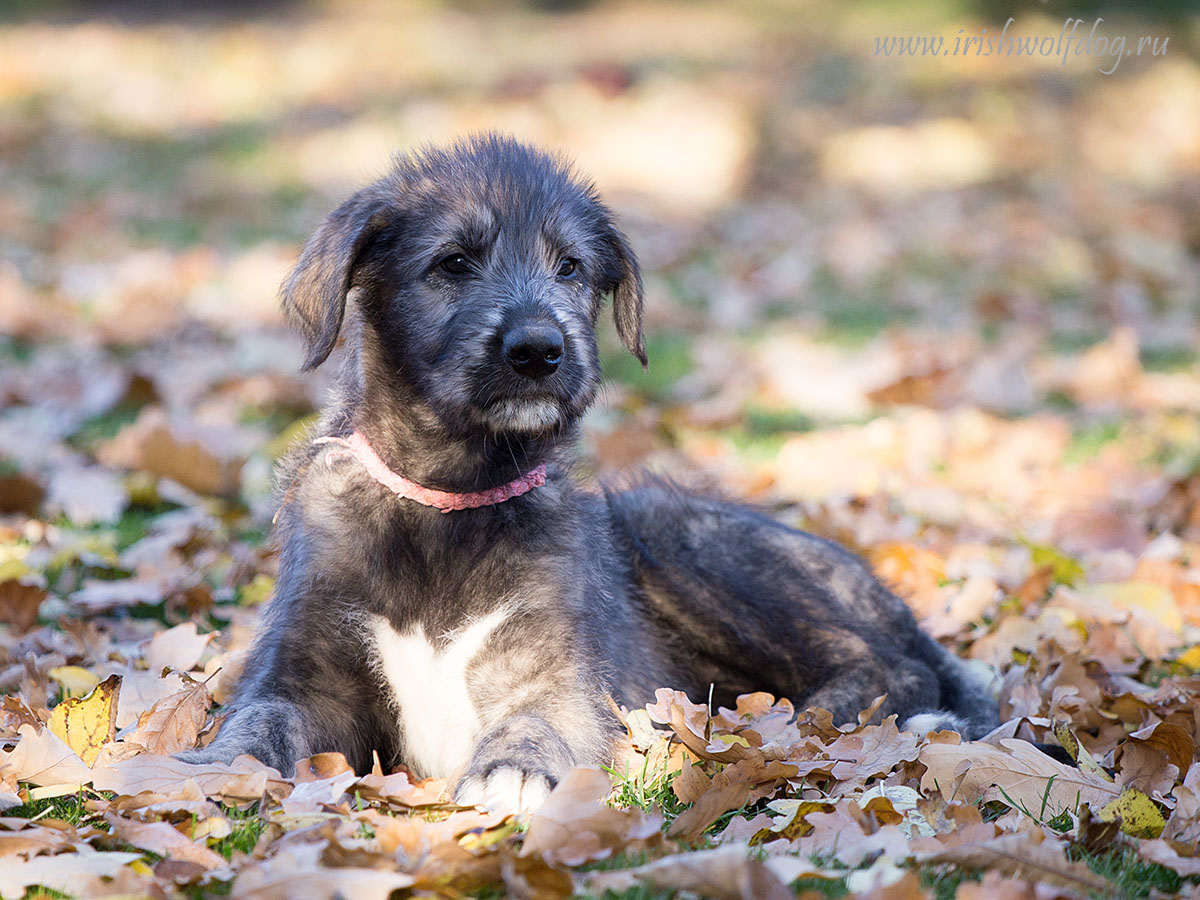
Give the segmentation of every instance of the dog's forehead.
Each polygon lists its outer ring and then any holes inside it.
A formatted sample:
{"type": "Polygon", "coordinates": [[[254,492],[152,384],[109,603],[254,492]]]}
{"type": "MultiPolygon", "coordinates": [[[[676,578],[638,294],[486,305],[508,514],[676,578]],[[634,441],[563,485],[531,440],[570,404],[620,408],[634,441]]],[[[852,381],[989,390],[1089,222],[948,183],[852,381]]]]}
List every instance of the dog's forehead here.
{"type": "Polygon", "coordinates": [[[484,141],[458,145],[446,151],[433,151],[399,161],[389,185],[395,202],[430,231],[479,245],[493,242],[501,230],[537,234],[552,240],[578,242],[594,229],[599,210],[591,186],[577,177],[565,163],[516,142],[484,141]]]}

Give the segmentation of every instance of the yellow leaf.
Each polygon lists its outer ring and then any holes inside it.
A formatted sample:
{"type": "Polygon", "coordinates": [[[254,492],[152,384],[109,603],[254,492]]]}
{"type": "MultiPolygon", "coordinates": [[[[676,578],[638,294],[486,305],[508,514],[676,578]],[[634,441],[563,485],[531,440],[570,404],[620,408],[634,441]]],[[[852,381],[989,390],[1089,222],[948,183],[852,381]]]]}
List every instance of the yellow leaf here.
{"type": "Polygon", "coordinates": [[[1060,745],[1077,764],[1080,769],[1094,774],[1111,783],[1114,779],[1096,761],[1087,749],[1079,743],[1078,739],[1071,731],[1068,724],[1065,720],[1057,719],[1053,723],[1053,732],[1060,745]]]}
{"type": "Polygon", "coordinates": [[[1119,609],[1138,610],[1146,616],[1166,628],[1177,633],[1182,629],[1183,622],[1181,614],[1170,590],[1162,585],[1147,581],[1128,581],[1128,582],[1091,585],[1084,594],[1103,598],[1119,609]]]}
{"type": "Polygon", "coordinates": [[[743,736],[733,734],[723,733],[714,736],[714,740],[724,743],[731,746],[736,745],[747,747],[753,746],[743,736]]]}
{"type": "Polygon", "coordinates": [[[101,747],[115,738],[118,693],[121,681],[120,676],[114,675],[99,684],[85,697],[65,700],[52,710],[48,727],[57,736],[89,766],[93,764],[101,747]]]}
{"type": "Polygon", "coordinates": [[[1158,838],[1165,826],[1165,818],[1152,800],[1144,793],[1133,788],[1126,788],[1120,795],[1102,807],[1095,815],[1096,819],[1103,822],[1119,820],[1122,831],[1134,837],[1143,838],[1158,838]]]}
{"type": "Polygon", "coordinates": [[[1070,586],[1075,585],[1086,573],[1080,564],[1073,558],[1050,546],[1023,541],[1030,551],[1032,563],[1035,569],[1050,566],[1053,581],[1070,586]]]}
{"type": "Polygon", "coordinates": [[[1200,671],[1200,644],[1192,647],[1179,656],[1176,661],[1179,664],[1184,666],[1193,671],[1200,671]]]}
{"type": "Polygon", "coordinates": [[[76,666],[62,666],[51,668],[48,672],[49,677],[58,682],[62,687],[66,698],[82,697],[96,687],[100,680],[99,676],[82,667],[76,666]]]}

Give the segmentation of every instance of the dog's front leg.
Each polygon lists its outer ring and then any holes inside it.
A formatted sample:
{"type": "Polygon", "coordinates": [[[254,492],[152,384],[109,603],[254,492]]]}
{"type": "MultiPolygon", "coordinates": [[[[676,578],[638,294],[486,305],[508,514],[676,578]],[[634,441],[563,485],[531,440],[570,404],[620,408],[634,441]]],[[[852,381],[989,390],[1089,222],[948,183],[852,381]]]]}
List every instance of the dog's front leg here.
{"type": "Polygon", "coordinates": [[[562,734],[541,714],[531,712],[517,714],[503,720],[484,735],[476,747],[470,763],[455,792],[456,801],[465,805],[482,805],[494,810],[527,811],[539,807],[565,772],[580,761],[562,734]]]}
{"type": "Polygon", "coordinates": [[[288,775],[297,760],[319,752],[340,751],[358,772],[370,770],[373,750],[386,760],[393,752],[386,704],[378,695],[378,687],[367,662],[368,655],[356,630],[338,626],[338,617],[314,615],[310,608],[281,603],[258,642],[254,645],[238,685],[232,714],[223,722],[213,743],[178,756],[187,762],[226,762],[247,753],[288,775]]]}
{"type": "Polygon", "coordinates": [[[177,758],[190,763],[230,762],[239,755],[248,754],[286,774],[290,773],[296,760],[310,755],[313,751],[312,729],[301,706],[287,700],[254,698],[239,706],[222,725],[215,740],[208,746],[177,754],[177,758]]]}
{"type": "Polygon", "coordinates": [[[593,679],[594,667],[581,649],[527,633],[503,651],[486,654],[472,674],[475,690],[484,726],[454,793],[458,802],[508,811],[528,811],[537,807],[572,766],[603,763],[610,759],[617,722],[608,712],[603,688],[593,679]]]}

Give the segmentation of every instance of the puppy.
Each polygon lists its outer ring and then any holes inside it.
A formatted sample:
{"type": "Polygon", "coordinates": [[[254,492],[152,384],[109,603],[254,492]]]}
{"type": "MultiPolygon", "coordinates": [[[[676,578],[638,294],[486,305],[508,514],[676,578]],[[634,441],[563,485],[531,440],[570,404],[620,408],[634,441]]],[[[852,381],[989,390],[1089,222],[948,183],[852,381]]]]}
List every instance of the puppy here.
{"type": "Polygon", "coordinates": [[[607,762],[617,726],[606,697],[636,708],[665,685],[729,706],[741,692],[767,691],[850,721],[879,694],[910,728],[950,727],[974,738],[996,725],[996,703],[967,667],[920,631],[906,605],[878,582],[860,560],[828,541],[783,526],[753,511],[648,479],[626,490],[584,491],[568,475],[578,422],[596,394],[600,376],[595,328],[604,299],[611,294],[617,334],[644,365],[641,281],[635,255],[595,191],[562,161],[503,137],[484,136],[399,158],[388,175],[350,197],[317,229],[283,288],[283,307],[305,337],[305,370],[322,365],[344,333],[345,350],[337,394],[312,436],[283,464],[279,580],[237,691],[234,711],[209,747],[189,753],[190,760],[226,760],[247,752],[286,772],[298,757],[339,750],[361,771],[377,752],[384,762],[451,779],[459,802],[520,809],[536,806],[571,765],[607,762]]]}

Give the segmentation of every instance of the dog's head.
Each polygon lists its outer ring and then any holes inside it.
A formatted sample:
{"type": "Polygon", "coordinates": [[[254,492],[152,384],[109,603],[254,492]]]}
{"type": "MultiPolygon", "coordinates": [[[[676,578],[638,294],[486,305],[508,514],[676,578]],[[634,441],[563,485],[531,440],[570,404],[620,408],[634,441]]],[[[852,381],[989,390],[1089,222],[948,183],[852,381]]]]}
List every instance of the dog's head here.
{"type": "Polygon", "coordinates": [[[341,329],[348,295],[353,288],[362,314],[364,352],[372,357],[373,378],[393,378],[455,430],[487,428],[492,434],[553,432],[575,420],[593,400],[599,381],[595,327],[604,296],[612,293],[616,330],[627,348],[645,365],[642,331],[642,285],[635,256],[591,185],[579,179],[565,163],[510,139],[486,135],[445,148],[399,157],[389,175],[352,196],[329,216],[309,241],[283,289],[284,308],[306,338],[306,370],[320,365],[331,353],[341,329]]]}

